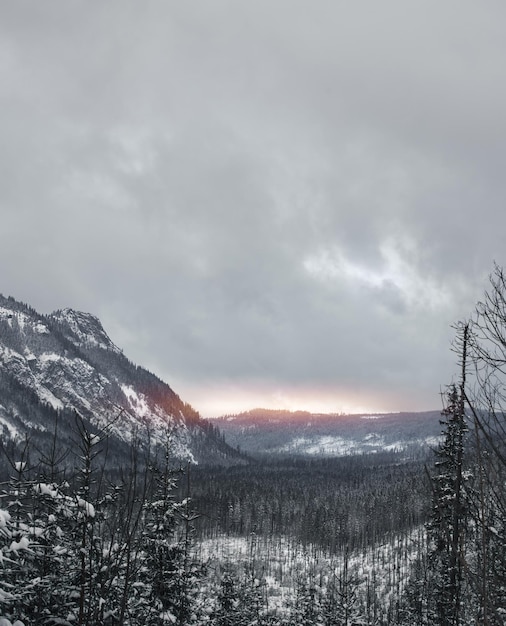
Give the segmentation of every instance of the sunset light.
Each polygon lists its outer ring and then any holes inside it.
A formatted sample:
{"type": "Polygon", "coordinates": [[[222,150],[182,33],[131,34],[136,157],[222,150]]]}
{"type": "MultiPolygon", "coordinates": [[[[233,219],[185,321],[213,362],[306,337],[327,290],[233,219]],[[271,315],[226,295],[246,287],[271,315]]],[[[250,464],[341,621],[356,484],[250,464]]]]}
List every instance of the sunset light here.
{"type": "Polygon", "coordinates": [[[297,387],[276,387],[267,383],[242,385],[232,383],[201,387],[187,386],[181,383],[177,388],[184,391],[184,397],[190,399],[193,406],[205,417],[216,417],[243,412],[253,408],[280,409],[291,411],[306,411],[312,413],[349,414],[394,412],[403,409],[399,405],[397,397],[389,398],[379,392],[374,398],[371,394],[329,388],[301,386],[297,387]]]}

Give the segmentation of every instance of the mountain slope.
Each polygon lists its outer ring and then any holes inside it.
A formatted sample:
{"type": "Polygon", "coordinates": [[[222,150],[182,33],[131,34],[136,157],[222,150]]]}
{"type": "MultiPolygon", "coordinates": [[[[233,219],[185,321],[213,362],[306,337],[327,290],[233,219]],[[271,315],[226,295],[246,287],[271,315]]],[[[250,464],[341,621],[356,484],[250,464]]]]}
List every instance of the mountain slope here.
{"type": "Polygon", "coordinates": [[[228,462],[237,457],[237,453],[224,444],[215,428],[203,419],[166,384],[150,372],[130,362],[108,336],[97,317],[67,308],[42,316],[30,307],[13,299],[0,296],[0,433],[2,441],[19,440],[29,435],[38,440],[51,436],[57,418],[60,436],[69,443],[73,426],[73,412],[77,411],[97,432],[105,428],[112,439],[125,443],[136,437],[158,443],[165,441],[170,430],[172,454],[178,459],[193,462],[228,462]]]}
{"type": "Polygon", "coordinates": [[[417,413],[366,414],[354,415],[326,414],[313,414],[302,411],[293,412],[280,410],[257,409],[236,415],[221,417],[213,421],[224,435],[228,443],[248,454],[275,455],[304,455],[324,457],[343,456],[391,450],[403,451],[409,448],[414,449],[435,445],[440,434],[440,411],[433,411],[417,413]]]}

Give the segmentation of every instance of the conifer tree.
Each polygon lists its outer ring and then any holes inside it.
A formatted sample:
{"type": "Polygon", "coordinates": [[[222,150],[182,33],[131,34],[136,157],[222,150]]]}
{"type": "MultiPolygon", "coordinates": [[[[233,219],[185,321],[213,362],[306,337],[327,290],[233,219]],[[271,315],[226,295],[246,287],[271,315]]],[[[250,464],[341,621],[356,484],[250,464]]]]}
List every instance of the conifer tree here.
{"type": "Polygon", "coordinates": [[[144,522],[140,538],[142,549],[142,561],[139,571],[139,580],[136,585],[138,597],[135,603],[138,617],[144,623],[148,623],[153,625],[170,623],[182,626],[194,623],[197,618],[194,594],[197,580],[201,573],[197,563],[191,558],[190,549],[192,516],[188,498],[179,503],[174,500],[174,492],[177,482],[177,477],[183,471],[171,468],[170,441],[168,437],[164,449],[164,456],[161,466],[154,465],[148,469],[153,477],[153,492],[144,504],[144,522]]]}
{"type": "Polygon", "coordinates": [[[432,576],[432,585],[429,617],[433,623],[442,626],[456,626],[465,623],[463,613],[463,574],[466,556],[466,536],[468,509],[464,487],[464,448],[467,429],[465,409],[465,389],[467,348],[469,325],[463,325],[459,330],[458,343],[461,349],[461,378],[459,387],[451,384],[446,395],[446,406],[441,414],[446,418],[440,423],[444,426],[443,439],[436,452],[435,474],[431,477],[433,496],[431,516],[428,525],[428,531],[431,542],[429,557],[429,566],[432,576]]]}
{"type": "MultiPolygon", "coordinates": [[[[196,607],[198,565],[191,554],[192,529],[191,524],[193,518],[188,500],[178,504],[173,498],[174,474],[167,466],[157,473],[154,489],[150,487],[151,473],[148,467],[130,469],[120,485],[106,484],[94,460],[100,452],[100,438],[89,432],[79,421],[79,439],[77,443],[79,455],[78,470],[79,479],[75,482],[48,482],[33,468],[29,469],[27,447],[20,461],[12,461],[12,478],[0,491],[0,620],[7,626],[18,620],[18,625],[103,626],[136,626],[140,624],[176,624],[180,626],[201,623],[196,607]]],[[[55,477],[60,473],[55,469],[50,474],[55,477]]]]}
{"type": "Polygon", "coordinates": [[[337,623],[341,626],[359,626],[364,624],[359,604],[358,589],[359,579],[350,567],[350,556],[347,547],[343,556],[342,565],[337,587],[337,623]]]}

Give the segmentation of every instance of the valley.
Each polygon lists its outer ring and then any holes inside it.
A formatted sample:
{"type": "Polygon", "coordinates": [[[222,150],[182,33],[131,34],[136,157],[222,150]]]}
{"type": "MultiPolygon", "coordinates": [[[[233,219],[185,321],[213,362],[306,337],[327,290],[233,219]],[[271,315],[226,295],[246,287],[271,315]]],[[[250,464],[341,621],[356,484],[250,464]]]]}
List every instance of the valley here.
{"type": "MultiPolygon", "coordinates": [[[[493,440],[485,426],[473,432],[457,388],[449,387],[444,411],[343,415],[258,409],[207,421],[157,376],[129,361],[111,341],[96,316],[67,309],[43,316],[26,305],[4,297],[0,303],[0,618],[7,624],[113,625],[174,624],[181,626],[402,626],[444,624],[455,603],[456,552],[462,550],[471,576],[459,605],[468,616],[480,614],[483,596],[477,577],[486,550],[488,601],[488,625],[502,626],[503,534],[500,440],[493,440]]],[[[483,419],[481,412],[474,414],[475,424],[483,419]]]]}

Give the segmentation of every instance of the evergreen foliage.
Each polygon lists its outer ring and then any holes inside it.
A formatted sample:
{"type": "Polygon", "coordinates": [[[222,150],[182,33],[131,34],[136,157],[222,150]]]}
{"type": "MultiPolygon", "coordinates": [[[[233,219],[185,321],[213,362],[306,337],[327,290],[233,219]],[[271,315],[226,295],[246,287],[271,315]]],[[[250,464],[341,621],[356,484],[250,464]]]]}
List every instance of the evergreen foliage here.
{"type": "MultiPolygon", "coordinates": [[[[188,543],[192,518],[184,515],[189,506],[173,499],[175,479],[167,461],[162,471],[148,471],[149,464],[136,465],[138,450],[132,450],[131,464],[119,484],[110,483],[104,471],[102,438],[90,432],[82,421],[78,421],[74,472],[71,478],[48,483],[42,479],[48,467],[29,467],[27,446],[21,460],[11,462],[11,479],[3,485],[0,503],[0,616],[9,621],[20,620],[25,624],[51,624],[89,626],[120,624],[126,625],[175,623],[180,625],[195,624],[192,602],[198,571],[190,557],[188,543]]],[[[54,466],[50,472],[55,478],[61,474],[54,466]]]]}
{"type": "Polygon", "coordinates": [[[465,553],[468,510],[465,493],[464,452],[465,437],[467,430],[462,400],[454,384],[448,391],[447,397],[448,403],[442,414],[446,417],[443,441],[436,452],[435,474],[432,478],[433,504],[431,516],[428,526],[429,538],[431,542],[428,561],[431,577],[431,595],[429,605],[429,612],[434,623],[446,626],[462,624],[461,609],[464,588],[463,573],[466,557],[465,553]]]}

